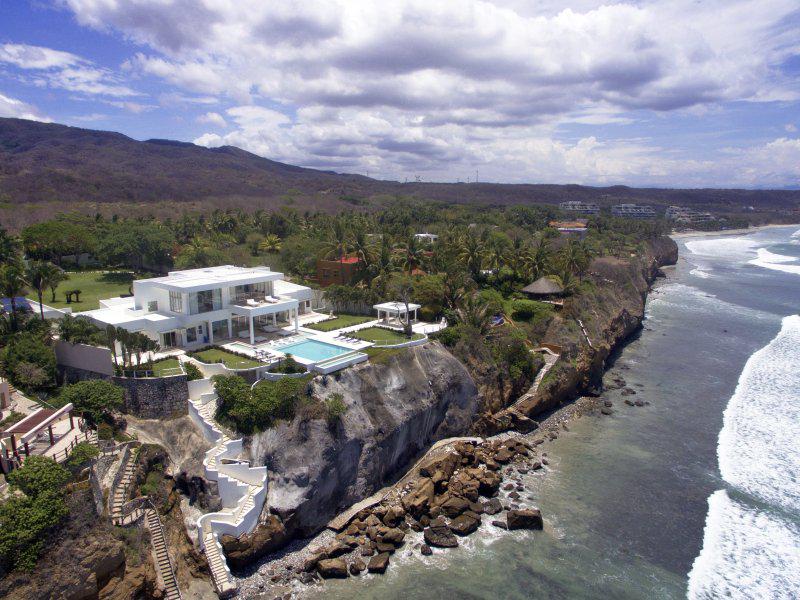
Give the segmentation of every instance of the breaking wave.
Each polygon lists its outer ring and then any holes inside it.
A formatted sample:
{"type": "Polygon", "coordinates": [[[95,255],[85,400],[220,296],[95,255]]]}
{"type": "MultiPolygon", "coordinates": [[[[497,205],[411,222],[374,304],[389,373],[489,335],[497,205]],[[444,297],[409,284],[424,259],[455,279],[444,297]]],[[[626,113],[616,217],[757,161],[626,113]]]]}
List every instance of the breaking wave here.
{"type": "Polygon", "coordinates": [[[748,360],[742,372],[736,389],[724,413],[718,448],[720,471],[726,483],[739,494],[754,499],[753,503],[735,500],[723,489],[711,494],[702,549],[690,573],[688,594],[690,599],[733,598],[797,598],[800,594],[800,527],[788,519],[800,514],[800,429],[800,315],[784,317],[780,332],[768,345],[754,353],[748,360]]]}
{"type": "Polygon", "coordinates": [[[790,263],[797,263],[797,258],[773,253],[763,248],[757,249],[757,257],[749,261],[749,264],[772,270],[800,275],[800,264],[787,264],[790,263]]]}

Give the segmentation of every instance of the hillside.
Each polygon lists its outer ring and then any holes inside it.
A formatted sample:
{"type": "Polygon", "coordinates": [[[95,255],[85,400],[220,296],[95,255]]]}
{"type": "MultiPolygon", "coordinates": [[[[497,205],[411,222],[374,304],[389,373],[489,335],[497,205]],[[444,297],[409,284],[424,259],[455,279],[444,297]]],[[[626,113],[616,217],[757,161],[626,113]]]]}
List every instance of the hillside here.
{"type": "Polygon", "coordinates": [[[556,203],[570,198],[608,204],[626,201],[641,201],[656,204],[689,204],[734,214],[751,205],[758,209],[788,211],[800,206],[800,191],[715,189],[641,189],[618,186],[602,188],[576,185],[407,183],[377,180],[358,175],[342,174],[298,167],[263,158],[235,147],[205,148],[189,143],[164,140],[138,141],[118,133],[83,129],[56,124],[4,118],[0,122],[0,218],[9,219],[14,208],[25,203],[29,210],[24,217],[15,213],[12,220],[34,218],[38,210],[86,209],[131,203],[162,211],[176,202],[197,207],[235,206],[270,209],[288,203],[301,210],[312,209],[332,210],[383,202],[398,195],[450,202],[472,202],[498,204],[556,203]]]}

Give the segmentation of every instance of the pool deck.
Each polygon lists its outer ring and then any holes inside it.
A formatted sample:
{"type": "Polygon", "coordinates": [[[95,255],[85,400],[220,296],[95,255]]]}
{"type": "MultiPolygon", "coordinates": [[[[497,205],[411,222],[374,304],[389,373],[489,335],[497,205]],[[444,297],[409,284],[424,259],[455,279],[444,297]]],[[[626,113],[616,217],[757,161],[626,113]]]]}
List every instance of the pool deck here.
{"type": "MultiPolygon", "coordinates": [[[[322,332],[314,332],[313,335],[309,333],[303,333],[268,342],[261,343],[253,346],[245,342],[238,341],[223,345],[222,348],[246,354],[255,358],[260,351],[281,359],[286,354],[282,348],[306,341],[315,341],[335,346],[342,349],[341,356],[368,348],[374,344],[361,340],[346,341],[334,335],[335,332],[326,333],[322,332]]],[[[307,358],[292,353],[292,357],[300,363],[309,366],[319,363],[329,361],[339,355],[314,359],[307,358]]]]}

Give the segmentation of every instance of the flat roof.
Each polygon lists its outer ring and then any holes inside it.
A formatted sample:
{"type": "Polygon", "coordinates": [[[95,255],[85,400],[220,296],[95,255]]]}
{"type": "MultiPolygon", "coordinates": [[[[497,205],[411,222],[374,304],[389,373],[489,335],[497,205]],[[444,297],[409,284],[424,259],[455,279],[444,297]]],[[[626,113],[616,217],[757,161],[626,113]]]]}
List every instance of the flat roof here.
{"type": "Polygon", "coordinates": [[[145,284],[181,291],[201,290],[219,286],[232,286],[278,279],[283,277],[282,273],[273,271],[265,266],[248,268],[229,265],[169,272],[166,276],[133,281],[135,286],[145,284]]]}
{"type": "MultiPolygon", "coordinates": [[[[406,311],[406,304],[403,302],[385,302],[373,306],[374,309],[379,310],[397,311],[404,312],[406,311]]],[[[412,311],[421,308],[421,305],[413,303],[408,303],[408,310],[412,311]]]]}

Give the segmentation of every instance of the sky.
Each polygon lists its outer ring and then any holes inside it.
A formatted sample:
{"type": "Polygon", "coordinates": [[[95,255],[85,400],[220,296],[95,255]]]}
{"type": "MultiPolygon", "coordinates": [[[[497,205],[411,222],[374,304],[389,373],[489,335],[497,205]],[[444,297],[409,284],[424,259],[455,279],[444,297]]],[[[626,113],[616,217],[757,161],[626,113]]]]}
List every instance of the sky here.
{"type": "Polygon", "coordinates": [[[800,2],[793,0],[647,0],[616,3],[543,0],[303,0],[0,0],[0,117],[18,117],[121,132],[136,139],[169,138],[208,146],[233,145],[277,161],[392,180],[525,182],[674,187],[732,187],[779,188],[800,186],[800,2]]]}

